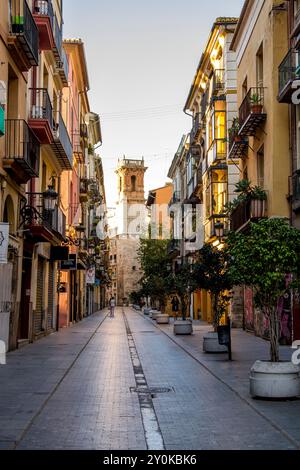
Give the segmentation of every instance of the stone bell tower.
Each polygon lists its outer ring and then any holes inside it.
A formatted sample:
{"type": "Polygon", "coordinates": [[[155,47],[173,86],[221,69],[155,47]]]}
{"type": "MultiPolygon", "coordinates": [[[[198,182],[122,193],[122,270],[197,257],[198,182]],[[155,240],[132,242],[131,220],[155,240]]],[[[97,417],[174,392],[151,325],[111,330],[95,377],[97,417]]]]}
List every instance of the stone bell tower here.
{"type": "Polygon", "coordinates": [[[145,223],[145,200],[144,177],[147,170],[144,164],[144,160],[136,160],[125,158],[118,160],[118,166],[116,172],[118,179],[118,208],[119,234],[125,236],[129,234],[131,238],[135,235],[138,239],[142,233],[143,227],[145,223]]]}
{"type": "Polygon", "coordinates": [[[124,158],[119,160],[116,172],[118,180],[118,199],[116,211],[116,229],[114,237],[111,240],[111,258],[113,263],[112,268],[112,294],[116,296],[118,305],[125,303],[129,303],[130,294],[134,291],[138,291],[140,288],[139,282],[142,276],[140,264],[138,257],[139,241],[141,237],[146,231],[146,226],[147,215],[145,203],[144,182],[144,178],[147,168],[145,167],[144,160],[136,160],[124,158]]]}

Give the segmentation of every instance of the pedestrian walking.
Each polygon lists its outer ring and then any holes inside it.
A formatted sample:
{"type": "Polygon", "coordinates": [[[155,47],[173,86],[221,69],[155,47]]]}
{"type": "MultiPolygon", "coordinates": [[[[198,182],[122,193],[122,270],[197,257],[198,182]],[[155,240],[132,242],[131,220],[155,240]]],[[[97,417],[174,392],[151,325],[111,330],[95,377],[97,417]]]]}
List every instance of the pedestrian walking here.
{"type": "Polygon", "coordinates": [[[109,301],[110,314],[110,318],[114,318],[114,316],[115,308],[116,304],[114,296],[112,296],[109,301]]]}
{"type": "Polygon", "coordinates": [[[179,301],[177,297],[178,296],[174,296],[171,302],[172,306],[172,310],[174,315],[177,318],[179,310],[179,301]]]}

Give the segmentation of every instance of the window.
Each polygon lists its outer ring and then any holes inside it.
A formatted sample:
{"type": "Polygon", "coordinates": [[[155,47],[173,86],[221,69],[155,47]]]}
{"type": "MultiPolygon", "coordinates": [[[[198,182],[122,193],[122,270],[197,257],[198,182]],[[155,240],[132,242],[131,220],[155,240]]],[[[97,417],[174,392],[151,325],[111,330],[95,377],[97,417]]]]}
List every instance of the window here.
{"type": "Polygon", "coordinates": [[[206,217],[209,218],[215,215],[220,215],[224,213],[224,206],[227,201],[227,171],[218,169],[211,171],[209,178],[208,183],[206,190],[206,217]]]}
{"type": "Polygon", "coordinates": [[[120,176],[119,181],[119,191],[122,192],[122,179],[120,176]]]}
{"type": "Polygon", "coordinates": [[[257,155],[257,181],[259,187],[264,188],[264,147],[262,146],[258,152],[257,155]]]}
{"type": "Polygon", "coordinates": [[[261,44],[256,56],[256,67],[257,83],[257,87],[263,87],[263,80],[264,69],[263,58],[263,45],[261,44]]]}
{"type": "Polygon", "coordinates": [[[131,179],[131,191],[135,192],[136,190],[136,176],[132,176],[131,179]]]}
{"type": "Polygon", "coordinates": [[[133,266],[132,269],[134,271],[136,271],[136,266],[133,266]]]}
{"type": "Polygon", "coordinates": [[[242,88],[242,98],[243,100],[246,96],[248,91],[248,84],[247,77],[246,77],[243,83],[242,88]]]}

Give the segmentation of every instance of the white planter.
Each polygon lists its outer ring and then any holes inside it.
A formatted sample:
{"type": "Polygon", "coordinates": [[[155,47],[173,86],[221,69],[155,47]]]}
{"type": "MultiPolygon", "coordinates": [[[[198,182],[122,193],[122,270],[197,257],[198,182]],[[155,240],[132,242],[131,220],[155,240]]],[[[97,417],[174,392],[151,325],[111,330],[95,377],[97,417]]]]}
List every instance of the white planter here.
{"type": "Polygon", "coordinates": [[[291,362],[283,362],[277,363],[258,361],[251,367],[250,378],[250,392],[252,397],[269,398],[292,398],[300,396],[300,370],[299,366],[295,365],[291,362]]]}
{"type": "Polygon", "coordinates": [[[157,317],[156,318],[157,324],[169,324],[169,315],[165,314],[159,314],[155,316],[157,317]]]}
{"type": "Polygon", "coordinates": [[[192,321],[190,320],[187,320],[183,321],[175,321],[174,326],[174,334],[177,335],[191,335],[193,332],[193,328],[192,321]]]}
{"type": "Polygon", "coordinates": [[[162,314],[161,313],[160,311],[152,310],[152,314],[151,318],[154,320],[156,320],[157,316],[162,314]]]}
{"type": "Polygon", "coordinates": [[[228,348],[225,346],[219,344],[218,333],[214,332],[210,332],[204,335],[203,344],[203,351],[207,353],[228,353],[228,348]]]}
{"type": "Polygon", "coordinates": [[[146,316],[150,315],[151,309],[149,308],[145,308],[144,311],[144,315],[146,316]]]}
{"type": "Polygon", "coordinates": [[[0,312],[0,341],[5,342],[6,352],[8,351],[9,341],[9,335],[10,317],[10,313],[8,312],[0,312]]]}

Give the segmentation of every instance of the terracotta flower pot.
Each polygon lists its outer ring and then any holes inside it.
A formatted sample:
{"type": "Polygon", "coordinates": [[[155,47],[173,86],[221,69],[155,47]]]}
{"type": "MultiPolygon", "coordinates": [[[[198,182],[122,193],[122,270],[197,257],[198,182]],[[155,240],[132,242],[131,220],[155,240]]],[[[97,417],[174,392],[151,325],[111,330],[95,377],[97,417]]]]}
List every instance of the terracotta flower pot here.
{"type": "Polygon", "coordinates": [[[255,104],[251,105],[251,112],[254,114],[261,114],[263,109],[263,106],[260,104],[255,104]]]}

